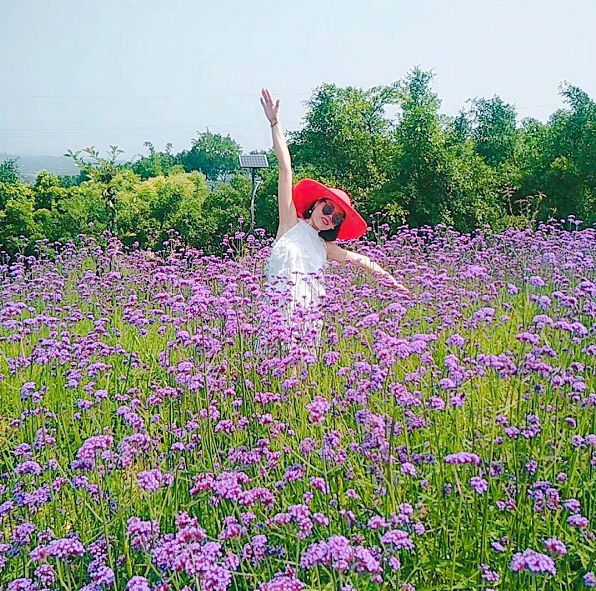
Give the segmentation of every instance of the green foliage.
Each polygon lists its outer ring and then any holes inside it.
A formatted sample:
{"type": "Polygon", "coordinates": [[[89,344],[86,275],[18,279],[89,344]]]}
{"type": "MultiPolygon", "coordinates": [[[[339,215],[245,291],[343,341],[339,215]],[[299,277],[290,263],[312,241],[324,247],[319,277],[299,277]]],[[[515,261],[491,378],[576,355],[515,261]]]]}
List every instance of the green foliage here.
{"type": "Polygon", "coordinates": [[[168,237],[167,233],[170,228],[177,231],[185,244],[202,246],[202,237],[199,229],[202,219],[202,207],[208,196],[208,190],[205,178],[201,173],[194,172],[190,174],[181,173],[160,179],[156,179],[155,186],[156,199],[150,204],[150,217],[154,220],[153,225],[158,225],[159,233],[152,238],[152,246],[156,247],[162,244],[168,237]]]}
{"type": "Polygon", "coordinates": [[[0,183],[9,184],[17,184],[19,181],[19,171],[17,159],[7,159],[0,163],[0,183]]]}
{"type": "Polygon", "coordinates": [[[82,172],[77,175],[58,175],[59,182],[61,187],[67,188],[78,185],[86,179],[86,176],[82,172]]]}
{"type": "Polygon", "coordinates": [[[66,194],[66,190],[61,186],[59,177],[47,171],[43,170],[38,173],[34,187],[35,205],[35,209],[46,209],[51,210],[54,203],[60,200],[66,194]]]}
{"type": "Polygon", "coordinates": [[[25,191],[29,191],[29,188],[25,185],[19,182],[13,183],[0,182],[0,210],[4,209],[6,205],[10,199],[18,198],[25,191]]]}
{"type": "Polygon", "coordinates": [[[222,239],[225,233],[231,234],[242,229],[242,222],[250,219],[250,213],[249,209],[251,189],[251,180],[242,174],[236,174],[231,179],[229,183],[220,185],[210,192],[204,203],[199,227],[196,231],[199,235],[195,238],[207,252],[219,253],[223,250],[222,239]]]}
{"type": "Polygon", "coordinates": [[[179,165],[178,157],[171,152],[173,147],[171,143],[167,143],[164,152],[156,152],[154,145],[147,140],[144,145],[149,151],[149,155],[145,157],[141,156],[138,160],[129,164],[132,171],[143,179],[169,174],[173,167],[179,165]]]}
{"type": "Polygon", "coordinates": [[[475,145],[476,152],[492,167],[497,167],[511,161],[514,157],[517,144],[516,112],[514,106],[503,102],[499,97],[495,96],[491,99],[476,99],[472,102],[473,106],[471,115],[473,120],[472,131],[471,135],[475,145]]]}
{"type": "Polygon", "coordinates": [[[596,104],[585,92],[574,86],[567,84],[561,87],[561,93],[570,107],[568,110],[560,109],[551,116],[547,125],[543,127],[529,121],[526,125],[526,135],[531,148],[525,153],[526,159],[524,163],[526,172],[521,183],[521,195],[534,194],[540,191],[547,194],[540,212],[542,219],[552,215],[562,218],[574,213],[587,223],[593,223],[596,219],[596,104]]]}
{"type": "Polygon", "coordinates": [[[376,87],[366,91],[350,87],[340,88],[333,84],[325,84],[315,90],[312,97],[307,103],[308,111],[305,118],[305,125],[301,130],[290,134],[290,148],[296,167],[311,166],[317,177],[332,178],[352,195],[357,206],[363,206],[370,194],[381,187],[387,179],[388,165],[396,148],[391,137],[392,124],[384,115],[384,108],[396,102],[397,94],[395,87],[376,87]]]}
{"type": "MultiPolygon", "coordinates": [[[[587,226],[596,222],[595,172],[596,104],[582,89],[566,83],[559,89],[568,107],[554,112],[546,124],[528,117],[517,126],[515,108],[498,97],[474,99],[454,117],[439,114],[440,100],[431,88],[433,73],[414,67],[402,80],[366,90],[326,83],[313,90],[301,130],[287,133],[294,170],[294,182],[307,176],[346,190],[372,227],[387,223],[394,230],[403,223],[412,226],[447,224],[466,232],[488,224],[495,231],[511,226],[531,228],[540,220],[577,215],[587,226]]],[[[192,140],[192,148],[174,155],[171,142],[160,152],[149,142],[144,142],[149,154],[130,162],[116,162],[122,151],[113,145],[105,158],[92,146],[81,151],[67,151],[81,171],[78,176],[57,176],[41,170],[33,186],[21,183],[16,159],[0,163],[0,250],[33,253],[35,239],[65,242],[86,233],[101,236],[106,230],[118,235],[126,244],[159,249],[174,229],[182,242],[218,254],[224,247],[223,236],[245,228],[240,220],[250,221],[251,179],[239,166],[240,147],[231,137],[205,131],[192,140]]],[[[274,235],[278,221],[277,193],[278,171],[276,156],[271,148],[267,153],[270,168],[259,171],[260,184],[256,194],[256,225],[274,235]]]]}
{"type": "Polygon", "coordinates": [[[118,154],[124,153],[117,146],[111,145],[108,159],[99,156],[99,152],[92,146],[81,150],[88,158],[83,157],[80,150],[75,152],[68,150],[64,155],[72,158],[75,163],[81,170],[88,180],[109,184],[120,169],[125,167],[116,163],[118,154]]]}
{"type": "Polygon", "coordinates": [[[192,146],[190,150],[181,152],[179,156],[179,163],[183,165],[185,170],[190,172],[196,170],[200,171],[211,181],[226,181],[233,173],[239,169],[239,159],[241,148],[229,135],[224,136],[207,131],[203,133],[198,133],[198,137],[192,140],[192,146]]]}
{"type": "Polygon", "coordinates": [[[442,214],[449,195],[449,160],[445,138],[440,122],[438,111],[440,102],[434,93],[430,91],[429,85],[432,75],[416,68],[399,87],[402,114],[395,131],[398,149],[391,164],[392,173],[389,186],[393,189],[393,193],[409,213],[407,222],[415,226],[427,223],[434,225],[443,221],[442,214]]]}
{"type": "Polygon", "coordinates": [[[0,245],[1,249],[9,253],[23,252],[33,237],[42,238],[36,235],[37,226],[33,217],[34,205],[31,190],[27,187],[21,184],[19,193],[13,197],[7,199],[0,213],[0,236],[2,237],[0,245]]]}

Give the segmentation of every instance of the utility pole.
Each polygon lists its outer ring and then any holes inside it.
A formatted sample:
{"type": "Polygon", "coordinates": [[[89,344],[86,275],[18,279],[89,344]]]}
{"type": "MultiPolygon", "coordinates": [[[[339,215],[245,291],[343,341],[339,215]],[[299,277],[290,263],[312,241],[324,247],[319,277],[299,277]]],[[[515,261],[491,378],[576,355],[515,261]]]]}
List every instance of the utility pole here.
{"type": "Polygon", "coordinates": [[[252,186],[250,206],[251,223],[250,227],[251,231],[254,231],[255,221],[255,197],[258,186],[262,181],[257,181],[256,176],[257,169],[269,167],[265,154],[244,154],[240,156],[240,166],[243,168],[251,168],[252,186]]]}

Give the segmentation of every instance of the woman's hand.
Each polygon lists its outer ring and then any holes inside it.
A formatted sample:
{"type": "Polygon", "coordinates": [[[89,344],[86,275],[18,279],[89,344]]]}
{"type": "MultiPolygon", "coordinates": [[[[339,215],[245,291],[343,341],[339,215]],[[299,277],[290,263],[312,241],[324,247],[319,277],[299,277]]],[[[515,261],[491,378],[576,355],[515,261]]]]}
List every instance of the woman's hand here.
{"type": "Polygon", "coordinates": [[[389,286],[395,287],[400,294],[405,297],[411,297],[410,291],[392,275],[388,274],[382,278],[387,282],[389,286]]]}
{"type": "Polygon", "coordinates": [[[260,100],[264,110],[266,116],[270,123],[274,123],[278,118],[279,109],[280,101],[278,98],[274,105],[273,99],[268,89],[262,89],[262,96],[260,100]]]}
{"type": "Polygon", "coordinates": [[[372,270],[378,277],[379,283],[391,287],[395,287],[402,297],[410,299],[412,296],[409,290],[392,275],[375,262],[371,260],[369,256],[350,251],[337,246],[332,241],[327,244],[327,255],[329,260],[336,260],[342,263],[353,263],[363,268],[372,270]]]}

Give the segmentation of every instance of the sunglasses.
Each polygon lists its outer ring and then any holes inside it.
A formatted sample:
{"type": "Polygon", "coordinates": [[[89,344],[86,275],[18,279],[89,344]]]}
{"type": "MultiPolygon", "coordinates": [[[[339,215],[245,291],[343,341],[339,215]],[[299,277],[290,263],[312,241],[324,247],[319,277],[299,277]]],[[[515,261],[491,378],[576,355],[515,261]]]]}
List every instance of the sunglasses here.
{"type": "Polygon", "coordinates": [[[334,205],[326,202],[323,207],[322,211],[324,215],[329,215],[333,213],[332,217],[332,224],[337,225],[344,221],[346,215],[338,213],[334,213],[335,209],[334,205]]]}

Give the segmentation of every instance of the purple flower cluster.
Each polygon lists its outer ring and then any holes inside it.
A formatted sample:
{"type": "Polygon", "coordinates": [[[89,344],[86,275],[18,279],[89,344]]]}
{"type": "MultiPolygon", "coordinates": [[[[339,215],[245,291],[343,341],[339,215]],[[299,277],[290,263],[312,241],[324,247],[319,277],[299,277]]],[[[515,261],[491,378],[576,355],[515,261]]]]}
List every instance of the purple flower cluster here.
{"type": "Polygon", "coordinates": [[[399,549],[414,550],[414,542],[410,538],[408,532],[403,530],[399,530],[395,529],[387,532],[381,537],[381,542],[386,545],[390,545],[399,549]]]}
{"type": "Polygon", "coordinates": [[[330,407],[329,401],[325,398],[321,396],[316,396],[311,403],[307,404],[306,408],[309,414],[309,419],[311,423],[316,424],[323,422],[324,418],[330,407]]]}
{"type": "Polygon", "coordinates": [[[483,494],[488,491],[488,483],[485,479],[478,477],[472,477],[470,480],[470,484],[475,491],[475,492],[479,494],[483,494]]]}
{"type": "Polygon", "coordinates": [[[144,551],[150,549],[153,545],[160,531],[159,522],[155,520],[151,521],[145,521],[135,516],[128,518],[126,534],[130,539],[131,545],[134,549],[144,551]]]}
{"type": "Polygon", "coordinates": [[[268,582],[261,583],[257,591],[303,591],[306,587],[304,583],[292,576],[280,575],[268,582]]]}
{"type": "Polygon", "coordinates": [[[481,465],[481,459],[477,454],[468,452],[459,452],[457,453],[449,454],[445,456],[444,461],[449,464],[466,464],[481,465]]]}
{"type": "Polygon", "coordinates": [[[332,536],[326,541],[316,542],[310,545],[302,555],[300,562],[301,568],[310,569],[317,565],[328,566],[342,574],[350,570],[358,573],[365,572],[371,574],[371,580],[378,583],[382,582],[382,565],[378,558],[366,547],[358,545],[354,546],[345,536],[332,536]]]}
{"type": "Polygon", "coordinates": [[[525,570],[538,574],[547,574],[556,575],[556,567],[554,561],[548,556],[530,549],[527,549],[522,552],[515,553],[512,558],[509,566],[511,570],[517,572],[525,570]]]}
{"type": "Polygon", "coordinates": [[[42,544],[33,549],[30,554],[31,558],[36,562],[45,560],[48,558],[56,558],[67,561],[74,558],[81,557],[85,554],[85,549],[82,543],[76,537],[69,537],[67,538],[55,539],[44,545],[42,544]]]}
{"type": "Polygon", "coordinates": [[[170,486],[174,480],[174,476],[171,474],[162,472],[158,469],[153,469],[151,470],[143,471],[137,474],[137,484],[143,489],[149,491],[155,491],[160,488],[170,486]]]}

